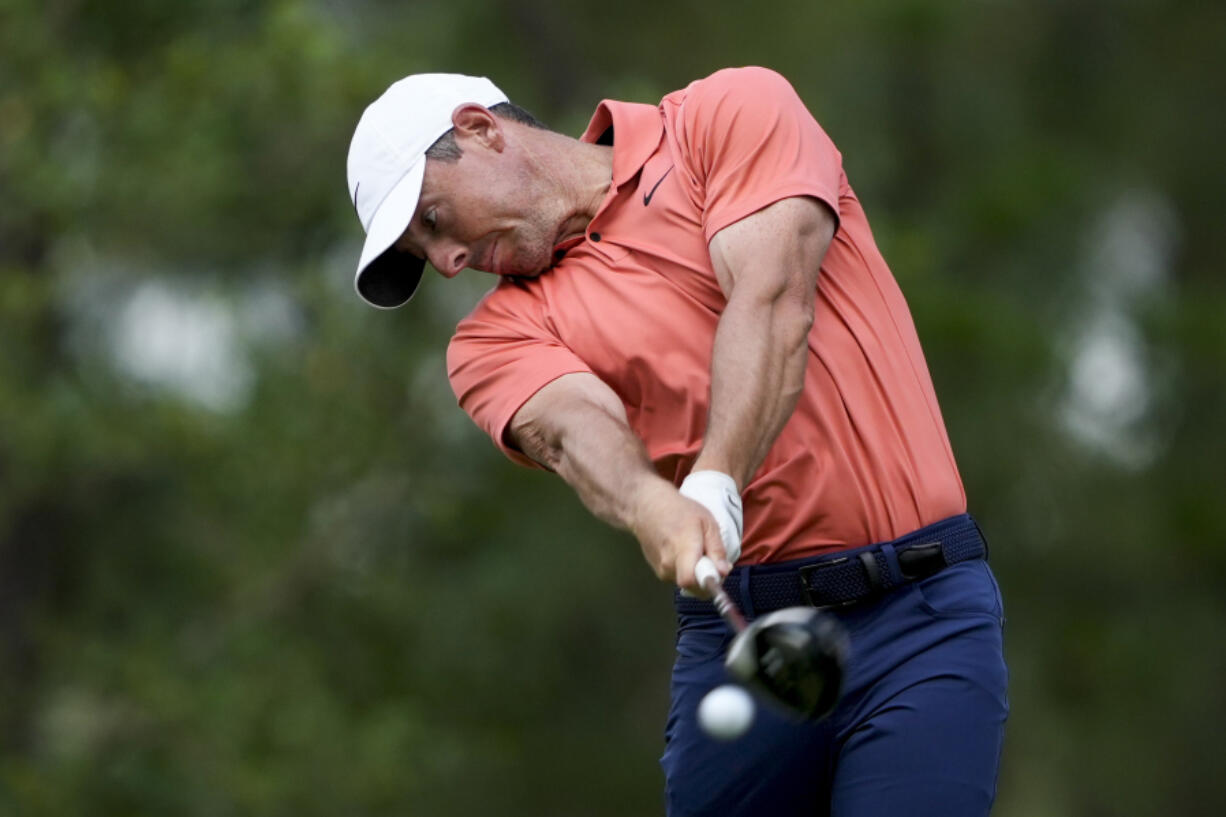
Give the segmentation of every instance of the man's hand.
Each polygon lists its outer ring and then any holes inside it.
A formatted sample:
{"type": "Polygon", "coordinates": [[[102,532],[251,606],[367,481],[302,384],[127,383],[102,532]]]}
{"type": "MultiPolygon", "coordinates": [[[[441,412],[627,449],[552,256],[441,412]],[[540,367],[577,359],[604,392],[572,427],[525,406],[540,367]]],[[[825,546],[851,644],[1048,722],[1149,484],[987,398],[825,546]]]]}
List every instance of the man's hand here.
{"type": "Polygon", "coordinates": [[[660,580],[674,582],[678,587],[695,595],[705,596],[694,574],[695,563],[704,555],[710,557],[722,576],[731,570],[719,525],[709,510],[701,504],[684,496],[672,485],[661,478],[647,483],[634,500],[634,516],[630,523],[630,530],[638,539],[646,561],[660,580]]]}

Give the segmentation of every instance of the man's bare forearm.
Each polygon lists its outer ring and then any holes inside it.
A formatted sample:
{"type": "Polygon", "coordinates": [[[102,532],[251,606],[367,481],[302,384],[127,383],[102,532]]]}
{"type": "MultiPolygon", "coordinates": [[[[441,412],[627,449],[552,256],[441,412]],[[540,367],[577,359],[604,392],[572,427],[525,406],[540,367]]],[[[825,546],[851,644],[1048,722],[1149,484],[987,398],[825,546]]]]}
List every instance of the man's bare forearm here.
{"type": "Polygon", "coordinates": [[[694,591],[698,589],[693,566],[704,553],[711,556],[724,572],[728,569],[718,523],[704,506],[683,496],[675,486],[657,474],[640,439],[630,427],[621,401],[601,380],[590,373],[567,374],[542,388],[517,412],[511,423],[510,434],[524,453],[556,472],[574,489],[585,506],[604,522],[631,531],[639,541],[645,558],[657,577],[694,591]]]}
{"type": "Polygon", "coordinates": [[[550,424],[525,424],[517,437],[525,453],[553,470],[574,489],[582,502],[598,518],[616,527],[633,531],[646,492],[659,485],[672,486],[656,473],[641,441],[623,420],[604,407],[591,403],[576,401],[560,417],[550,424]]]}
{"type": "Polygon", "coordinates": [[[807,335],[812,323],[812,311],[794,298],[771,299],[746,292],[742,298],[735,292],[721,319],[714,343],[712,362],[711,406],[704,447],[694,469],[711,469],[730,474],[742,490],[755,472],[795,408],[803,387],[807,356],[807,335]]]}
{"type": "Polygon", "coordinates": [[[818,269],[836,228],[835,215],[823,204],[808,198],[785,199],[718,232],[711,245],[713,266],[728,301],[717,328],[712,355],[711,405],[704,446],[693,468],[727,472],[743,491],[796,407],[803,386],[808,353],[808,334],[813,322],[818,269]]]}

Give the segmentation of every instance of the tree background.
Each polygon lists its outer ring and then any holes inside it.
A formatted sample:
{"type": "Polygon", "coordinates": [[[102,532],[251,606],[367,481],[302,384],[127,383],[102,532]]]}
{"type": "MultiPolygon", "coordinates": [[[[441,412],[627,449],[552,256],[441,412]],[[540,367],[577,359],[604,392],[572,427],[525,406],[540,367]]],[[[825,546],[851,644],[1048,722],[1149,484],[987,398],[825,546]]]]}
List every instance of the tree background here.
{"type": "Polygon", "coordinates": [[[358,303],[349,283],[362,236],[344,192],[345,151],[360,110],[396,77],[426,69],[485,74],[557,129],[577,135],[601,97],[649,101],[725,65],[765,64],[787,75],[834,139],[917,320],[972,505],[989,537],[1006,601],[1012,707],[996,812],[1001,817],[1226,813],[1219,734],[1226,723],[1226,577],[1223,215],[1226,211],[1226,7],[1213,2],[916,0],[567,4],[547,0],[424,2],[0,0],[0,815],[617,815],[662,813],[659,756],[672,645],[671,593],[644,568],[633,540],[592,520],[558,479],[510,466],[454,405],[441,359],[448,332],[491,281],[475,272],[446,283],[432,275],[409,310],[381,314],[358,303]]]}

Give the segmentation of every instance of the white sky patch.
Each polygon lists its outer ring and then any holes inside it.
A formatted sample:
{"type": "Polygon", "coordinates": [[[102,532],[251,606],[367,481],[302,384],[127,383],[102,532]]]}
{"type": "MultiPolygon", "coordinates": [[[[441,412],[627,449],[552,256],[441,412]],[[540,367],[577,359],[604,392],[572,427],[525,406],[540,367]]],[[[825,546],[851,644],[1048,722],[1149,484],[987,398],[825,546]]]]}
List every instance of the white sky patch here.
{"type": "Polygon", "coordinates": [[[1069,367],[1057,414],[1065,431],[1080,444],[1124,467],[1145,468],[1161,451],[1161,435],[1154,422],[1153,410],[1164,381],[1154,370],[1153,358],[1137,322],[1137,313],[1163,296],[1169,284],[1169,271],[1178,228],[1170,205],[1153,191],[1133,191],[1121,196],[1107,208],[1091,234],[1082,268],[1086,286],[1083,303],[1070,345],[1069,367]]]}
{"type": "Polygon", "coordinates": [[[225,413],[241,409],[249,399],[258,374],[251,355],[255,350],[289,342],[302,333],[302,317],[292,298],[274,276],[254,274],[246,284],[228,287],[183,276],[153,274],[135,281],[130,278],[130,264],[97,254],[89,244],[79,240],[60,247],[61,295],[70,321],[69,346],[81,361],[103,360],[131,381],[214,412],[225,413]]]}
{"type": "Polygon", "coordinates": [[[120,312],[112,340],[111,351],[118,368],[133,379],[174,392],[186,399],[216,411],[232,411],[244,403],[254,380],[254,373],[239,339],[237,320],[229,306],[217,296],[188,296],[159,281],[151,281],[138,286],[120,312]]]}
{"type": "Polygon", "coordinates": [[[1069,366],[1067,390],[1062,408],[1061,419],[1066,429],[1080,442],[1126,463],[1143,464],[1152,453],[1137,433],[1137,426],[1145,420],[1152,398],[1144,346],[1131,323],[1120,319],[1118,315],[1104,314],[1086,328],[1079,340],[1069,366]]]}

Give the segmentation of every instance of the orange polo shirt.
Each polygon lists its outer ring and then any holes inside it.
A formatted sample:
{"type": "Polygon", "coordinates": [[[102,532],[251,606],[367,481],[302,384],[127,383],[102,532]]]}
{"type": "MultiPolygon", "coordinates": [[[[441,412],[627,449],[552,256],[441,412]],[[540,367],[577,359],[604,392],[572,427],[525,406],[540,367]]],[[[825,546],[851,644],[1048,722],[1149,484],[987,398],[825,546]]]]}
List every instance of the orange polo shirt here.
{"type": "Polygon", "coordinates": [[[702,446],[709,406],[711,352],[716,326],[726,302],[713,271],[707,244],[720,229],[784,197],[809,196],[824,202],[838,215],[839,226],[820,269],[804,387],[796,409],[743,494],[745,517],[742,564],[784,560],[887,540],[967,509],[965,496],[918,339],[905,300],[873,240],[866,217],[842,170],[841,155],[784,78],[765,68],[726,69],[665,97],[659,106],[602,101],[582,139],[613,145],[612,185],[584,238],[569,248],[552,269],[535,279],[501,281],[458,326],[447,354],[449,375],[460,404],[512,460],[533,466],[508,440],[507,430],[516,411],[542,386],[569,372],[592,372],[616,391],[659,473],[680,485],[702,446]]]}

